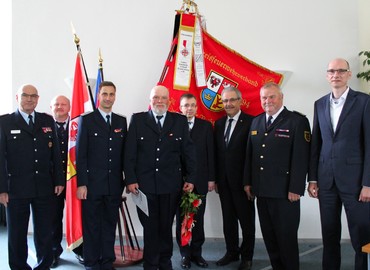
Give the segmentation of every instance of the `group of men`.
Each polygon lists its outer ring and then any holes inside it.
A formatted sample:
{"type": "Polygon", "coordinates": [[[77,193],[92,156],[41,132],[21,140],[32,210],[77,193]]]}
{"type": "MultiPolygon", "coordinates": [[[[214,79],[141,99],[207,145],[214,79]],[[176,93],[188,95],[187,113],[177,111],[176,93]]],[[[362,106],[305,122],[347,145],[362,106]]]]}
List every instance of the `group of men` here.
{"type": "MultiPolygon", "coordinates": [[[[260,87],[260,99],[264,113],[254,117],[241,112],[242,96],[236,87],[226,87],[221,95],[226,115],[215,122],[213,130],[210,122],[196,117],[197,101],[193,94],[184,94],[180,101],[180,114],[169,111],[169,90],[163,86],[155,86],[150,93],[150,109],[146,112],[133,114],[128,130],[125,117],[111,112],[116,96],[116,86],[110,82],[103,82],[99,88],[99,109],[81,117],[77,138],[77,170],[78,188],[76,196],[82,201],[83,239],[83,255],[85,269],[98,270],[113,270],[115,231],[124,184],[128,192],[135,194],[142,192],[147,196],[149,215],[137,208],[139,218],[144,230],[144,270],[173,270],[171,259],[173,251],[172,224],[176,215],[176,236],[181,255],[181,267],[188,270],[193,262],[200,267],[208,267],[208,262],[202,257],[202,246],[205,240],[204,219],[207,192],[215,190],[220,196],[226,252],[216,263],[219,267],[241,259],[238,270],[252,270],[255,235],[255,197],[263,237],[273,270],[299,270],[298,230],[300,219],[300,197],[304,195],[308,172],[308,194],[319,200],[323,241],[323,269],[340,269],[341,210],[343,204],[346,211],[351,240],[355,253],[355,270],[367,269],[366,255],[361,252],[361,247],[370,241],[370,122],[367,118],[370,113],[369,96],[349,88],[347,83],[351,76],[349,64],[345,59],[335,59],[328,64],[327,79],[331,87],[331,92],[315,102],[312,135],[308,119],[304,115],[287,109],[283,104],[283,94],[279,85],[271,82],[260,87]],[[179,202],[183,192],[193,192],[203,195],[203,203],[196,214],[191,243],[181,247],[181,220],[179,202]],[[243,234],[239,244],[239,225],[243,234]]],[[[61,224],[64,201],[63,188],[65,184],[66,142],[68,123],[69,100],[61,95],[52,102],[53,117],[35,111],[38,99],[37,89],[31,85],[24,85],[17,93],[18,111],[0,118],[0,203],[7,205],[9,264],[11,269],[48,269],[58,265],[58,259],[63,250],[60,245],[62,230],[61,224]],[[32,208],[37,264],[32,268],[27,263],[27,232],[30,208],[32,208]],[[60,216],[50,220],[55,212],[60,216]]]]}

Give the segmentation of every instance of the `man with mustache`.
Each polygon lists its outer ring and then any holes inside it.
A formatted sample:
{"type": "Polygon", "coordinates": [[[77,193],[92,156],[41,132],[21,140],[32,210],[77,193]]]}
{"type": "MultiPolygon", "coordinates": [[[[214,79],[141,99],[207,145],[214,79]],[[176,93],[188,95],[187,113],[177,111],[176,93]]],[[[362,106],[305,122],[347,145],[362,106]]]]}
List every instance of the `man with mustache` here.
{"type": "Polygon", "coordinates": [[[255,210],[253,201],[249,201],[243,189],[243,184],[244,164],[246,156],[246,148],[249,131],[252,120],[252,116],[246,114],[240,110],[242,99],[240,91],[234,87],[227,87],[222,91],[221,98],[227,115],[216,121],[214,132],[216,160],[216,178],[217,190],[219,194],[221,203],[223,222],[223,229],[226,245],[226,255],[215,263],[220,266],[226,265],[234,261],[238,261],[240,255],[242,260],[239,266],[238,270],[250,270],[252,266],[252,260],[254,251],[255,235],[255,210]],[[242,232],[242,242],[239,248],[239,240],[238,225],[240,225],[242,232]]]}

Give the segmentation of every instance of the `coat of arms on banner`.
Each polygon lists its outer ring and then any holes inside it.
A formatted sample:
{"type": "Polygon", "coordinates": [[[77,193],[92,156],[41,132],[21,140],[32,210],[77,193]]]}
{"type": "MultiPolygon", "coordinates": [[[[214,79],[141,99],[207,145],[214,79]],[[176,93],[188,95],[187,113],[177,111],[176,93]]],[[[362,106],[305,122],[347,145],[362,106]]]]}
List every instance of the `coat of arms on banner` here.
{"type": "Polygon", "coordinates": [[[207,88],[203,89],[201,92],[201,100],[204,106],[208,109],[213,112],[219,112],[223,110],[223,105],[221,99],[221,94],[223,89],[230,86],[237,87],[238,85],[237,83],[226,77],[214,71],[211,71],[208,77],[207,82],[207,88]]]}

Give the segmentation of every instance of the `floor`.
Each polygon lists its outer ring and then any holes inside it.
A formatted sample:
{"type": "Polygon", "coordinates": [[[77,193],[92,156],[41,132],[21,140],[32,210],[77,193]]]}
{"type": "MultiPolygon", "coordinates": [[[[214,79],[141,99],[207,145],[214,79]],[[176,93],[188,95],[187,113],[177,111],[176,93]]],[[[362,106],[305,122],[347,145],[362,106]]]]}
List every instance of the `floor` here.
{"type": "MultiPolygon", "coordinates": [[[[317,240],[300,240],[300,270],[310,270],[321,269],[321,264],[322,248],[321,241],[317,240]]],[[[208,261],[209,265],[208,269],[226,270],[237,269],[239,262],[234,262],[227,266],[218,267],[215,262],[223,256],[225,252],[225,245],[223,239],[212,239],[208,238],[203,248],[203,257],[208,261]]],[[[255,253],[253,261],[253,270],[266,270],[271,269],[265,247],[262,239],[257,239],[255,249],[255,253]]],[[[61,256],[60,265],[54,269],[61,270],[79,270],[84,269],[82,265],[79,264],[75,257],[73,252],[69,252],[65,251],[61,256]]],[[[0,270],[9,270],[7,255],[7,237],[6,228],[0,225],[0,270]]],[[[342,266],[341,270],[349,270],[354,268],[353,263],[354,253],[348,240],[342,242],[342,266]]],[[[30,235],[28,239],[29,249],[29,257],[28,261],[31,266],[35,264],[35,252],[33,244],[32,235],[30,235]]],[[[175,244],[172,262],[175,270],[181,269],[180,265],[180,257],[177,245],[175,244]]],[[[125,267],[125,268],[135,270],[142,269],[142,264],[138,264],[125,267]]],[[[195,265],[192,265],[191,269],[201,269],[195,265]]],[[[123,267],[116,269],[124,269],[123,267]]]]}

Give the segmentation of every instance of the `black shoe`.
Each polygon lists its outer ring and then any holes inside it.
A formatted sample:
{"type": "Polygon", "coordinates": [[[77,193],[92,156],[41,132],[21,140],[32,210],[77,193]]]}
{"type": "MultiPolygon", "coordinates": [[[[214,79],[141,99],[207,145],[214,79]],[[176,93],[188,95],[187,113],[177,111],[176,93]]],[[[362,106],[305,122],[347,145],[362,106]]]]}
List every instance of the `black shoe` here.
{"type": "Polygon", "coordinates": [[[239,270],[251,270],[252,268],[252,261],[242,260],[242,261],[239,266],[238,269],[239,270]]]}
{"type": "Polygon", "coordinates": [[[76,254],[76,258],[80,264],[84,265],[84,257],[83,259],[82,255],[76,254]]]}
{"type": "Polygon", "coordinates": [[[54,256],[53,261],[50,267],[51,268],[56,268],[59,264],[59,256],[54,256]]]}
{"type": "Polygon", "coordinates": [[[192,256],[191,259],[191,261],[195,263],[198,266],[204,268],[208,267],[208,264],[206,260],[201,256],[192,256]]]}
{"type": "Polygon", "coordinates": [[[218,266],[222,266],[227,265],[232,262],[240,260],[239,259],[239,254],[232,253],[228,253],[228,251],[221,259],[216,262],[216,263],[218,266]]]}
{"type": "Polygon", "coordinates": [[[191,265],[190,257],[184,256],[183,258],[182,256],[181,263],[181,267],[184,269],[188,269],[192,266],[191,265]]]}

